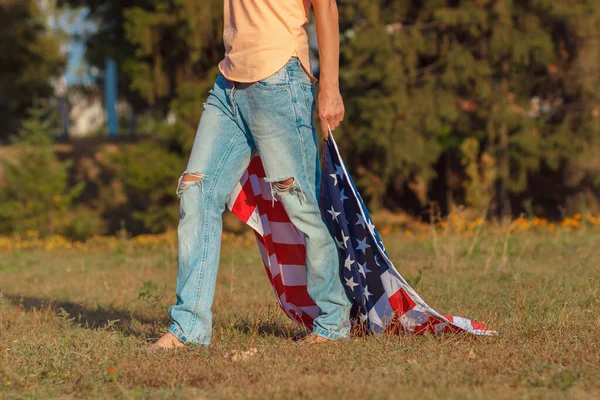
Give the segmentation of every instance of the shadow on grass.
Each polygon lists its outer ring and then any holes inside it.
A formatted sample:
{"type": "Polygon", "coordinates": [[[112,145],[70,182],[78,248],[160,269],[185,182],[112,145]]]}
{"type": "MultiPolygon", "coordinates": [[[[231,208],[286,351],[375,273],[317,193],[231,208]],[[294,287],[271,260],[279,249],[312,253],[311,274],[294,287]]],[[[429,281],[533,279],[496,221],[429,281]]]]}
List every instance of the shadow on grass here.
{"type": "Polygon", "coordinates": [[[9,294],[4,293],[3,297],[14,305],[20,307],[26,311],[40,310],[49,309],[58,316],[65,317],[72,319],[72,323],[87,329],[92,329],[96,330],[109,328],[118,330],[127,335],[140,336],[146,337],[149,334],[156,334],[160,333],[160,327],[164,328],[169,322],[168,318],[152,318],[139,314],[134,314],[126,309],[104,308],[99,306],[95,309],[88,308],[81,304],[72,302],[53,299],[9,294]]]}
{"type": "MultiPolygon", "coordinates": [[[[42,298],[3,293],[3,298],[12,304],[28,312],[44,310],[49,310],[56,315],[63,318],[67,318],[74,324],[83,328],[95,330],[106,329],[119,330],[122,334],[145,338],[156,338],[163,334],[170,321],[168,316],[155,318],[140,314],[133,313],[126,309],[119,309],[111,307],[105,308],[98,306],[93,309],[80,303],[48,298],[42,298]]],[[[299,325],[288,323],[267,318],[263,320],[252,320],[246,316],[242,317],[234,317],[234,321],[222,321],[233,330],[243,334],[250,335],[269,336],[293,340],[297,340],[309,333],[307,329],[299,325]]]]}
{"type": "Polygon", "coordinates": [[[238,319],[233,325],[233,329],[243,334],[251,335],[255,334],[259,336],[272,336],[285,339],[298,340],[310,332],[305,328],[299,325],[286,324],[280,321],[272,321],[268,320],[256,321],[252,321],[244,318],[242,319],[238,319]]]}

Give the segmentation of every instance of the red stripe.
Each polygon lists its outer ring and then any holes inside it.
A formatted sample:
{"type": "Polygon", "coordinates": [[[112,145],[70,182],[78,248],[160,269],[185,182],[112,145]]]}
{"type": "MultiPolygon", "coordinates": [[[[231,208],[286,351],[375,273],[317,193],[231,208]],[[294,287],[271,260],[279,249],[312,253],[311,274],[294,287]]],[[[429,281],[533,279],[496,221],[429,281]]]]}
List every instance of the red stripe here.
{"type": "Polygon", "coordinates": [[[389,301],[396,315],[399,317],[403,316],[406,312],[410,310],[416,306],[416,304],[405,291],[404,289],[400,289],[389,297],[389,301]]]}
{"type": "Polygon", "coordinates": [[[256,156],[252,158],[248,168],[248,171],[249,175],[255,174],[260,178],[264,178],[266,175],[263,166],[262,161],[259,156],[256,156]]]}
{"type": "MultiPolygon", "coordinates": [[[[277,260],[280,265],[306,265],[306,246],[303,244],[293,244],[277,243],[273,242],[271,233],[270,234],[260,238],[261,242],[263,243],[269,257],[275,255],[277,260]]],[[[270,264],[270,261],[264,260],[266,264],[270,264]]]]}
{"type": "Polygon", "coordinates": [[[244,192],[244,188],[238,196],[232,207],[232,213],[242,220],[242,221],[247,222],[250,218],[250,217],[254,212],[256,208],[255,202],[251,202],[252,198],[248,198],[244,192]]]}
{"type": "Polygon", "coordinates": [[[417,334],[423,334],[428,333],[435,334],[435,324],[442,322],[442,321],[434,317],[430,316],[429,316],[427,321],[423,324],[418,326],[414,329],[414,333],[417,334]]]}
{"type": "Polygon", "coordinates": [[[464,330],[454,325],[448,324],[446,324],[446,325],[442,331],[442,333],[455,333],[463,331],[464,330]]]}
{"type": "Polygon", "coordinates": [[[488,327],[477,321],[471,321],[471,327],[476,330],[492,331],[492,329],[488,327]]]}
{"type": "Polygon", "coordinates": [[[285,286],[283,283],[282,279],[281,274],[277,274],[276,276],[272,277],[271,282],[277,293],[279,299],[285,292],[285,286]]]}
{"type": "Polygon", "coordinates": [[[274,222],[290,222],[289,216],[287,214],[281,202],[264,199],[261,195],[259,195],[254,197],[257,206],[261,215],[266,215],[269,221],[274,222]]]}
{"type": "MultiPolygon", "coordinates": [[[[271,242],[275,252],[278,261],[280,265],[306,265],[306,249],[305,245],[301,244],[287,244],[277,243],[271,242]]],[[[271,235],[268,235],[270,241],[271,239],[271,235]]]]}
{"type": "Polygon", "coordinates": [[[314,319],[307,313],[306,312],[302,312],[300,316],[300,319],[303,325],[307,327],[308,329],[312,330],[313,328],[313,323],[314,319]]]}
{"type": "Polygon", "coordinates": [[[289,303],[293,304],[298,307],[311,307],[316,305],[313,300],[309,295],[306,286],[302,285],[303,286],[285,286],[284,292],[285,290],[286,299],[289,303]]]}
{"type": "Polygon", "coordinates": [[[299,286],[285,286],[282,280],[281,274],[277,274],[271,281],[277,293],[279,298],[284,294],[287,302],[294,305],[298,307],[308,307],[315,306],[315,303],[309,295],[307,289],[305,285],[299,286]]]}

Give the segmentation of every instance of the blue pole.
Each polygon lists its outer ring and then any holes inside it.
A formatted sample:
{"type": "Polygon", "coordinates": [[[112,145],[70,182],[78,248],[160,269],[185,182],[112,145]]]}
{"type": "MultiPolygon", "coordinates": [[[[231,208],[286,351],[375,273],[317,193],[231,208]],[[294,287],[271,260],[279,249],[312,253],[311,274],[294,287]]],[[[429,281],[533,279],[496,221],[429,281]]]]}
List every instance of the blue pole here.
{"type": "Polygon", "coordinates": [[[117,111],[118,86],[117,79],[117,65],[114,59],[107,59],[105,67],[105,77],[104,81],[105,89],[105,99],[107,114],[108,133],[110,137],[117,137],[119,134],[119,127],[117,111]]]}

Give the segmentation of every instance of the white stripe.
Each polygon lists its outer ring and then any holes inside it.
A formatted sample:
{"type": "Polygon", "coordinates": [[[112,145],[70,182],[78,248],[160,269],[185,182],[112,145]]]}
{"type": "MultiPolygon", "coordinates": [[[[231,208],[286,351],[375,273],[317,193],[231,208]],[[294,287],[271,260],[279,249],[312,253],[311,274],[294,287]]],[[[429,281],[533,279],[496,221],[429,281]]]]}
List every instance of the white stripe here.
{"type": "Polygon", "coordinates": [[[291,222],[270,222],[270,231],[272,235],[272,239],[275,243],[286,244],[300,245],[304,245],[304,238],[303,234],[299,232],[291,222]]]}
{"type": "Polygon", "coordinates": [[[459,317],[453,317],[452,325],[453,325],[465,330],[472,331],[473,329],[470,320],[465,318],[459,317]]]}
{"type": "Polygon", "coordinates": [[[263,179],[260,179],[260,188],[263,199],[270,201],[272,200],[271,185],[271,184],[263,179]]]}
{"type": "Polygon", "coordinates": [[[230,211],[234,209],[233,208],[237,199],[243,188],[241,181],[235,186],[235,187],[232,192],[229,200],[227,206],[230,211]]]}
{"type": "Polygon", "coordinates": [[[369,320],[370,326],[374,333],[382,333],[386,325],[392,320],[393,316],[393,311],[388,299],[386,296],[382,296],[378,301],[371,309],[368,313],[369,320]]]}
{"type": "Polygon", "coordinates": [[[289,286],[306,286],[307,283],[306,278],[306,267],[303,265],[280,265],[280,270],[282,277],[282,281],[284,285],[289,286]]]}
{"type": "Polygon", "coordinates": [[[294,310],[299,316],[302,315],[302,309],[287,301],[285,292],[283,292],[281,296],[279,298],[280,303],[282,306],[287,315],[296,322],[301,323],[301,321],[295,317],[289,311],[294,310]]]}
{"type": "Polygon", "coordinates": [[[314,319],[318,316],[319,312],[319,307],[317,306],[308,306],[304,307],[301,307],[302,311],[314,319]]]}
{"type": "Polygon", "coordinates": [[[381,320],[380,320],[376,310],[373,308],[369,311],[368,315],[369,321],[369,329],[374,333],[379,334],[383,332],[383,324],[381,320]]]}
{"type": "Polygon", "coordinates": [[[262,228],[263,236],[266,236],[270,234],[271,232],[271,223],[268,218],[267,214],[261,214],[260,217],[262,228]]]}
{"type": "Polygon", "coordinates": [[[376,311],[379,320],[383,326],[385,326],[390,323],[394,316],[393,308],[392,307],[387,296],[382,296],[377,302],[372,309],[376,311]]]}
{"type": "Polygon", "coordinates": [[[277,260],[277,256],[276,254],[272,254],[269,258],[270,262],[270,270],[273,278],[280,273],[281,273],[281,267],[279,264],[277,260]]]}
{"type": "Polygon", "coordinates": [[[421,310],[418,305],[416,307],[406,312],[399,320],[402,325],[406,331],[410,333],[414,333],[414,329],[418,326],[423,324],[428,321],[429,315],[421,310]]]}
{"type": "Polygon", "coordinates": [[[386,295],[389,297],[395,294],[398,290],[402,288],[400,281],[391,275],[388,270],[384,272],[384,273],[380,275],[382,284],[384,288],[386,295]]]}
{"type": "Polygon", "coordinates": [[[260,183],[262,181],[257,175],[253,174],[249,176],[254,196],[255,195],[256,196],[262,193],[262,191],[260,183]]]}
{"type": "Polygon", "coordinates": [[[267,267],[268,268],[270,269],[270,260],[266,249],[264,245],[261,241],[257,240],[257,244],[262,258],[264,263],[267,267]]]}
{"type": "Polygon", "coordinates": [[[468,331],[476,335],[491,336],[499,336],[499,334],[497,331],[489,330],[484,330],[472,329],[472,328],[468,330],[468,331]]]}
{"type": "Polygon", "coordinates": [[[264,237],[265,236],[262,222],[260,216],[259,212],[258,207],[256,207],[246,223],[247,224],[259,234],[264,237]]]}
{"type": "Polygon", "coordinates": [[[445,327],[449,325],[448,324],[444,322],[440,323],[438,323],[434,325],[434,334],[436,334],[436,335],[442,332],[445,327]]]}

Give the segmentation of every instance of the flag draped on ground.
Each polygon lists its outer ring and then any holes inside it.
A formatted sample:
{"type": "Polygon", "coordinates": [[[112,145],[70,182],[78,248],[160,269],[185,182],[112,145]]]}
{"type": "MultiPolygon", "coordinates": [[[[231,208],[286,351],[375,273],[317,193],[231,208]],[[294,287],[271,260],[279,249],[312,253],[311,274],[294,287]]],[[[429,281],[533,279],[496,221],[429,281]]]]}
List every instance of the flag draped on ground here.
{"type": "MultiPolygon", "coordinates": [[[[416,334],[465,331],[479,335],[494,335],[498,333],[481,324],[462,317],[441,315],[426,304],[394,267],[356,187],[342,160],[335,141],[332,136],[324,145],[321,190],[321,210],[328,227],[338,246],[340,257],[340,266],[347,293],[354,303],[351,317],[356,325],[363,326],[372,333],[390,332],[416,334]]],[[[228,207],[235,215],[254,229],[266,271],[282,308],[291,319],[311,329],[313,320],[318,314],[318,308],[308,294],[306,286],[306,250],[303,236],[290,221],[281,203],[272,201],[270,184],[264,180],[265,173],[259,156],[255,156],[232,194],[228,207]]]]}

